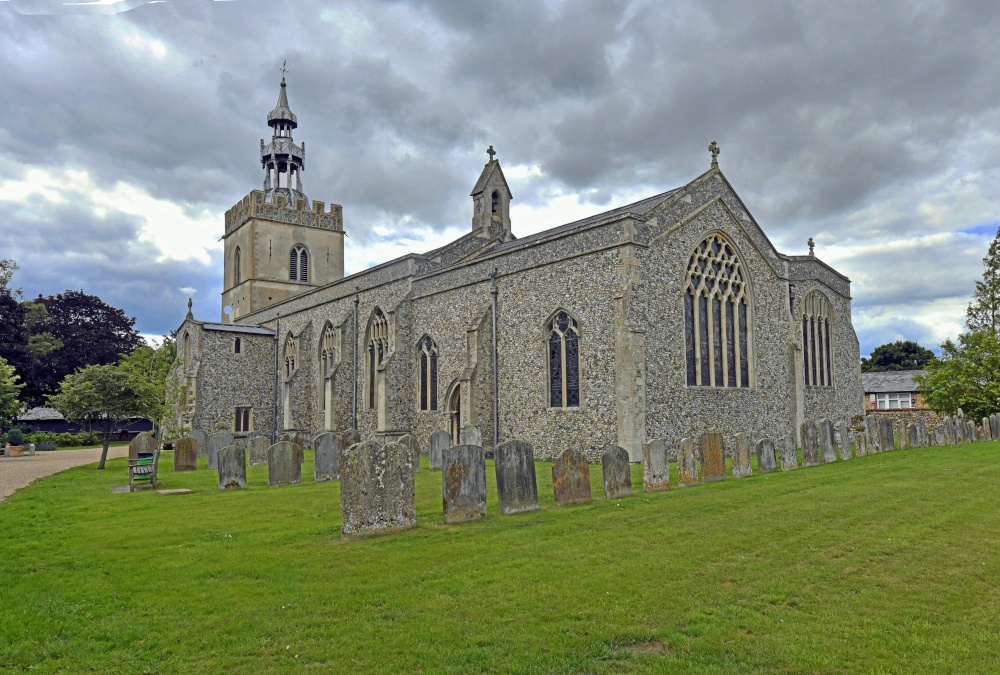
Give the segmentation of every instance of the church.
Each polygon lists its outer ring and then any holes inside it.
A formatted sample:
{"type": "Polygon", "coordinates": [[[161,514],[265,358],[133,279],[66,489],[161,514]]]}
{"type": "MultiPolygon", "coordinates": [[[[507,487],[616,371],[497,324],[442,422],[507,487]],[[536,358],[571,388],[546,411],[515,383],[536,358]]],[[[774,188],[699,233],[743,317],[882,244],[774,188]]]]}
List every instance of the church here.
{"type": "Polygon", "coordinates": [[[859,344],[851,319],[851,280],[814,256],[778,253],[718,166],[718,145],[710,144],[710,168],[684,185],[611,210],[518,239],[509,216],[513,197],[494,149],[471,190],[469,232],[436,250],[410,254],[345,277],[343,206],[308,199],[302,182],[306,148],[292,139],[298,122],[290,106],[283,76],[276,107],[266,116],[272,139],[259,145],[264,185],[241,199],[225,215],[222,313],[220,322],[195,320],[191,308],[177,332],[178,360],[170,375],[168,428],[230,430],[239,438],[255,431],[274,439],[356,429],[363,440],[389,441],[413,433],[425,448],[431,433],[446,430],[457,444],[466,426],[477,427],[485,449],[514,438],[530,441],[538,458],[552,457],[571,446],[595,460],[612,444],[624,447],[632,461],[641,461],[643,442],[661,438],[671,447],[702,432],[746,433],[751,442],[794,434],[805,419],[844,421],[863,412],[859,344]]]}

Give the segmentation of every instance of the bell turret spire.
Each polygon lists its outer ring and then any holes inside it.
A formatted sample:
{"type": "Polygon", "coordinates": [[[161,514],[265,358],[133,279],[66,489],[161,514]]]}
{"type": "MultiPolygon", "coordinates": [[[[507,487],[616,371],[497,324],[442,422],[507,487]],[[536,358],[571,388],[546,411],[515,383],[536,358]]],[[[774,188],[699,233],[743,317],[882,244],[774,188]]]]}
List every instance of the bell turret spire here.
{"type": "Polygon", "coordinates": [[[292,130],[297,128],[297,118],[289,106],[285,76],[286,70],[283,64],[282,75],[277,103],[267,116],[267,123],[272,129],[272,141],[267,145],[261,138],[261,164],[265,171],[264,184],[263,188],[268,202],[273,202],[275,195],[282,194],[290,205],[296,199],[304,199],[308,203],[308,199],[303,191],[301,174],[304,169],[304,143],[300,145],[295,144],[292,138],[292,130]]]}

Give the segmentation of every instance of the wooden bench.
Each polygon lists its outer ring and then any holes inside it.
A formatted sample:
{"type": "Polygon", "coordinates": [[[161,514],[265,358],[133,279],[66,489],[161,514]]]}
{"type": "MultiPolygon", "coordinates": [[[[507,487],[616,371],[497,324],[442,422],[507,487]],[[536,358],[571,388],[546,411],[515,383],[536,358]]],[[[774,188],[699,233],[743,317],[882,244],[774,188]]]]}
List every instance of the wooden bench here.
{"type": "Polygon", "coordinates": [[[156,486],[156,475],[159,451],[158,449],[152,453],[139,453],[137,459],[128,459],[129,483],[129,492],[135,491],[137,484],[145,484],[152,487],[156,486]]]}

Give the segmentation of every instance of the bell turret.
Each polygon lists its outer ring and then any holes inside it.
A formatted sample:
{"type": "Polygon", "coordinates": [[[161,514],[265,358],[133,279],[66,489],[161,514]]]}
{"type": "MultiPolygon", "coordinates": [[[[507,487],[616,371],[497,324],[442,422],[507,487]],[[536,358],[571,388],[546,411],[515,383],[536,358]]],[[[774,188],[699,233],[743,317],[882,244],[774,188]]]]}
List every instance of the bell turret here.
{"type": "Polygon", "coordinates": [[[294,204],[294,199],[304,199],[308,208],[308,199],[303,191],[301,174],[304,169],[304,144],[298,145],[293,142],[292,132],[297,126],[297,120],[288,103],[286,82],[283,74],[276,106],[267,114],[267,123],[272,129],[272,141],[267,145],[262,138],[260,144],[261,164],[265,171],[264,183],[263,187],[267,201],[273,203],[275,195],[284,195],[287,203],[294,204]]]}

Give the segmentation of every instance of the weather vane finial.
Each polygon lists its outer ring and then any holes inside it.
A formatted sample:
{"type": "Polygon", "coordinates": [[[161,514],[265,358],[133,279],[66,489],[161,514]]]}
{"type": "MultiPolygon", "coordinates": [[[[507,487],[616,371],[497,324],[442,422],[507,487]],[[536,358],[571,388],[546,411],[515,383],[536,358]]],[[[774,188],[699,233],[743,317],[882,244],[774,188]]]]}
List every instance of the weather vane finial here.
{"type": "Polygon", "coordinates": [[[717,143],[717,142],[713,140],[708,147],[712,157],[711,165],[713,169],[718,167],[718,156],[720,152],[720,148],[717,143]]]}
{"type": "Polygon", "coordinates": [[[492,145],[490,145],[487,150],[487,155],[488,153],[490,160],[488,161],[492,161],[494,160],[494,156],[497,154],[492,145]]]}
{"type": "Polygon", "coordinates": [[[282,81],[284,82],[287,71],[286,64],[287,66],[287,59],[285,59],[282,66],[281,70],[282,74],[282,81]]]}

